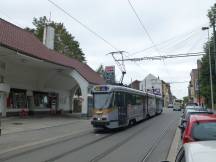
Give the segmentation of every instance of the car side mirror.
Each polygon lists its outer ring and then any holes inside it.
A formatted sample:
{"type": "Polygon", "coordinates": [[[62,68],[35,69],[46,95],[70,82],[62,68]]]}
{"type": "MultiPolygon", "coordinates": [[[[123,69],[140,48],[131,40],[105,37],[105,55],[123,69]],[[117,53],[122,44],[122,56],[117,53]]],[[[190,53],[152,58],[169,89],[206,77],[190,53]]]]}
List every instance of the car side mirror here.
{"type": "Polygon", "coordinates": [[[188,121],[186,119],[182,119],[183,124],[184,123],[188,121]]]}
{"type": "Polygon", "coordinates": [[[184,125],[179,125],[178,128],[182,130],[185,129],[184,125]]]}

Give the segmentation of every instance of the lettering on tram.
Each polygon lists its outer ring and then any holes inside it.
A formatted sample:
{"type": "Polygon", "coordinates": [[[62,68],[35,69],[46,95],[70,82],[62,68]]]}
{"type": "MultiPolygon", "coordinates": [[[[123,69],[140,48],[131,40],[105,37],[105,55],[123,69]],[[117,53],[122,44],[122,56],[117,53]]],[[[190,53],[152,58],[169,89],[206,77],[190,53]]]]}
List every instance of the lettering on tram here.
{"type": "Polygon", "coordinates": [[[93,112],[93,117],[90,123],[96,128],[108,128],[110,129],[124,127],[135,124],[135,123],[143,120],[149,117],[151,117],[161,113],[162,111],[162,107],[163,101],[161,96],[156,95],[137,90],[122,86],[108,85],[98,85],[93,88],[92,92],[93,94],[94,105],[93,112]]]}

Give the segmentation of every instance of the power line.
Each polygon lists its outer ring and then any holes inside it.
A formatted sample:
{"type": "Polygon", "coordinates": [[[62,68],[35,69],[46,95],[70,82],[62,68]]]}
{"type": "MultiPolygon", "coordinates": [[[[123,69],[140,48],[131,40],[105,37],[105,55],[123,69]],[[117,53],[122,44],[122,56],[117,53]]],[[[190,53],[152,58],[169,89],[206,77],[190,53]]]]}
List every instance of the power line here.
{"type": "Polygon", "coordinates": [[[116,60],[119,61],[136,61],[151,60],[161,60],[173,58],[187,57],[200,56],[205,54],[205,52],[197,52],[195,53],[187,53],[183,54],[167,55],[160,56],[144,57],[136,58],[132,58],[121,60],[116,60]]]}
{"type": "Polygon", "coordinates": [[[146,34],[153,45],[153,46],[158,53],[159,53],[159,51],[151,36],[148,31],[141,19],[135,9],[130,1],[131,0],[128,0],[128,2],[131,8],[138,20],[142,28],[146,34]]]}
{"type": "Polygon", "coordinates": [[[64,9],[54,2],[50,0],[47,0],[57,8],[63,12],[67,15],[72,19],[78,23],[84,28],[97,37],[103,41],[108,45],[113,48],[113,49],[118,50],[117,48],[104,38],[96,32],[83,23],[81,21],[74,17],[68,12],[64,9]]]}
{"type": "Polygon", "coordinates": [[[191,81],[183,81],[179,82],[175,81],[177,82],[174,81],[172,82],[168,82],[166,83],[172,84],[176,84],[189,83],[191,81]]]}
{"type": "MultiPolygon", "coordinates": [[[[173,41],[179,37],[186,34],[190,34],[194,32],[195,31],[193,31],[189,33],[185,33],[177,36],[172,37],[157,44],[155,45],[159,46],[163,44],[166,44],[170,42],[171,41],[173,41]]],[[[139,54],[144,52],[150,49],[154,48],[154,44],[153,46],[150,46],[144,49],[131,53],[131,55],[130,56],[139,54]]]]}
{"type": "MultiPolygon", "coordinates": [[[[130,1],[131,0],[128,0],[128,2],[131,8],[138,20],[142,28],[146,34],[153,45],[154,48],[159,55],[161,55],[160,52],[160,51],[157,46],[154,42],[152,38],[144,24],[138,14],[130,1]]],[[[169,73],[164,60],[163,61],[163,65],[164,63],[166,73],[169,74],[169,73]]]]}

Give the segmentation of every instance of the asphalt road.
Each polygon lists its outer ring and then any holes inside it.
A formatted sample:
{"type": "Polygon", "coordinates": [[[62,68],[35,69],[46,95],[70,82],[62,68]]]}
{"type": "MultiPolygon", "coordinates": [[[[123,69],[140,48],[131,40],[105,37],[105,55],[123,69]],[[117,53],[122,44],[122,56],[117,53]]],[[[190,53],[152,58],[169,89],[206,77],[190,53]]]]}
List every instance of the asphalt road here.
{"type": "Polygon", "coordinates": [[[130,128],[118,131],[106,132],[102,131],[96,132],[92,129],[92,131],[81,134],[76,136],[70,137],[56,141],[45,143],[42,145],[33,146],[27,150],[23,150],[21,149],[13,152],[13,153],[0,157],[0,162],[70,162],[139,162],[157,162],[166,159],[168,155],[169,149],[173,139],[178,121],[179,120],[180,112],[175,112],[169,111],[148,120],[142,122],[130,128]]]}

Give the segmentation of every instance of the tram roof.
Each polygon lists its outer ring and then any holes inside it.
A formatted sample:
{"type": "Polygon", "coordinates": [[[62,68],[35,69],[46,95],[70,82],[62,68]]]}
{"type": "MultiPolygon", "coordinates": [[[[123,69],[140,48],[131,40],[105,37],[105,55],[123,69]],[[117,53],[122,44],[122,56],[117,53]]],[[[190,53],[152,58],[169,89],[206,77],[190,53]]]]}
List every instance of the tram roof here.
{"type": "MultiPolygon", "coordinates": [[[[142,95],[146,95],[154,97],[152,96],[154,96],[158,98],[162,98],[162,96],[157,95],[141,91],[142,90],[137,90],[129,87],[117,85],[98,85],[94,86],[95,87],[109,87],[109,90],[107,91],[102,91],[101,92],[107,92],[116,91],[120,90],[118,91],[122,91],[134,93],[142,95]]],[[[100,93],[100,92],[100,91],[96,91],[95,91],[93,87],[93,90],[93,92],[96,92],[100,93]]]]}

